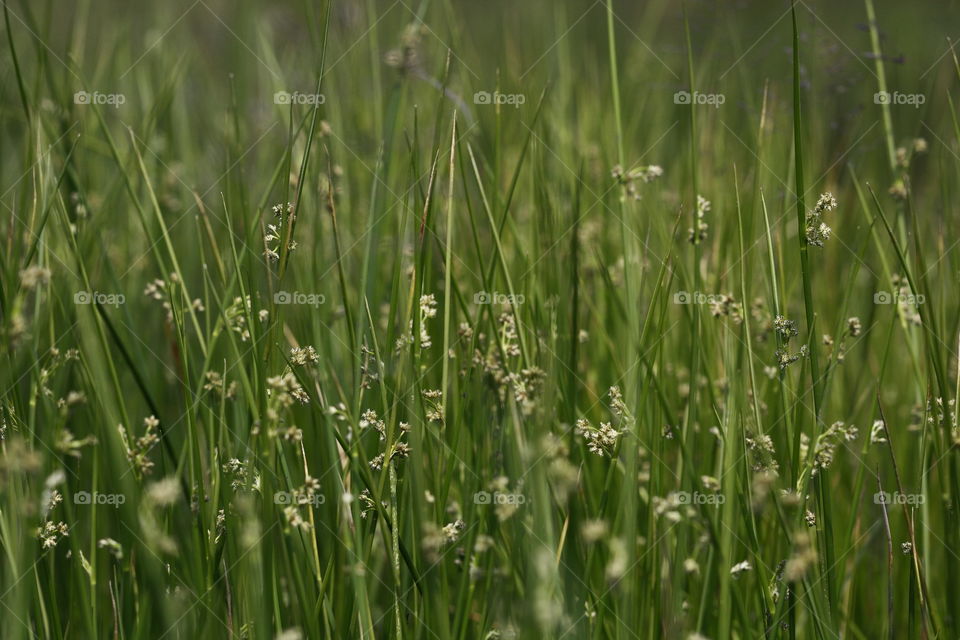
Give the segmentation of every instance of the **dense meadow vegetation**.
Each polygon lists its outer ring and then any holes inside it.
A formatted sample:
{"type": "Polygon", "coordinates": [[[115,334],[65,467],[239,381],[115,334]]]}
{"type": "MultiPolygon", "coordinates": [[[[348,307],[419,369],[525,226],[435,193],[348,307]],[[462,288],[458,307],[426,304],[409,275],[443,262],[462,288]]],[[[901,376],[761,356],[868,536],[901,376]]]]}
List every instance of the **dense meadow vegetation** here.
{"type": "Polygon", "coordinates": [[[380,638],[430,640],[555,639],[958,638],[960,631],[960,443],[955,404],[960,388],[960,64],[953,43],[960,17],[957,0],[727,0],[486,0],[171,0],[5,0],[0,65],[0,635],[5,639],[380,638]]]}

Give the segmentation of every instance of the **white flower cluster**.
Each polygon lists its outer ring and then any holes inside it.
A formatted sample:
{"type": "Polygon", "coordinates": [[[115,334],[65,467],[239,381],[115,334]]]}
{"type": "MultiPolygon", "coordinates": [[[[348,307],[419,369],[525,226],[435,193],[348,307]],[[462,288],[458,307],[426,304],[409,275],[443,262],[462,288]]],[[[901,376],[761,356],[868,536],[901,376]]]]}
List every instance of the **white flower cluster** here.
{"type": "Polygon", "coordinates": [[[586,419],[581,418],[577,420],[575,432],[585,438],[589,451],[600,456],[608,455],[612,456],[620,437],[621,432],[617,430],[608,422],[601,422],[597,428],[593,427],[586,419]]]}
{"type": "Polygon", "coordinates": [[[834,210],[838,204],[833,194],[828,192],[821,195],[817,202],[814,209],[806,214],[806,239],[808,244],[813,246],[822,247],[831,234],[831,228],[822,221],[822,217],[824,213],[834,210]]]}
{"type": "Polygon", "coordinates": [[[692,228],[688,229],[688,238],[691,243],[698,244],[706,239],[709,226],[705,221],[705,216],[711,210],[712,206],[711,202],[701,195],[697,194],[696,216],[697,224],[696,230],[692,228]]]}
{"type": "MultiPolygon", "coordinates": [[[[284,220],[291,221],[294,215],[294,208],[293,204],[288,202],[285,205],[279,204],[273,206],[272,211],[277,220],[276,224],[267,224],[267,232],[264,236],[265,249],[264,254],[270,262],[274,262],[279,261],[281,245],[280,245],[284,220]]],[[[288,251],[293,251],[296,247],[296,243],[292,240],[288,247],[288,251]]]]}
{"type": "Polygon", "coordinates": [[[636,187],[636,182],[649,183],[663,175],[663,169],[658,165],[651,165],[641,166],[627,170],[618,164],[612,170],[611,175],[618,182],[626,187],[626,194],[637,200],[641,198],[636,187]]]}
{"type": "Polygon", "coordinates": [[[290,350],[290,360],[293,365],[298,366],[304,366],[311,363],[317,363],[319,360],[319,356],[314,347],[310,346],[304,347],[295,347],[290,350]]]}

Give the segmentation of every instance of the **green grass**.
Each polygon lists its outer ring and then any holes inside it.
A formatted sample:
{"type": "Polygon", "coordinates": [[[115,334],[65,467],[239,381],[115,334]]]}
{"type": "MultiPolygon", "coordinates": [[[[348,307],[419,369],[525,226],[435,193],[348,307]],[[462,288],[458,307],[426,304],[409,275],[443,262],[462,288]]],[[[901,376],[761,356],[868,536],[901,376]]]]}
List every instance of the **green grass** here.
{"type": "Polygon", "coordinates": [[[960,255],[955,247],[960,199],[960,62],[950,46],[959,3],[560,0],[548,3],[417,1],[127,3],[111,0],[66,3],[5,1],[0,77],[0,563],[0,638],[375,638],[459,640],[505,638],[956,638],[960,630],[960,477],[955,402],[960,392],[960,255]]]}

